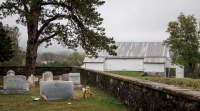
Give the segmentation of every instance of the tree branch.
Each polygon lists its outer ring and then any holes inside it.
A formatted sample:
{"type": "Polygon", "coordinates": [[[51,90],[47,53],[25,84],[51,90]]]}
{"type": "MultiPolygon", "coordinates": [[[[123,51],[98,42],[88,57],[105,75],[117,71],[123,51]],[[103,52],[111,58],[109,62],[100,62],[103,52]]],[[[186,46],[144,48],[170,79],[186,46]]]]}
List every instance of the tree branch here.
{"type": "Polygon", "coordinates": [[[38,38],[44,29],[46,27],[50,24],[49,23],[55,20],[60,17],[68,17],[66,15],[62,15],[59,14],[55,15],[55,16],[51,18],[46,20],[46,21],[43,25],[39,30],[37,34],[37,38],[38,38]]]}
{"type": "Polygon", "coordinates": [[[50,39],[54,37],[60,33],[56,32],[52,35],[50,35],[50,36],[39,40],[38,42],[38,46],[45,41],[50,39]]]}

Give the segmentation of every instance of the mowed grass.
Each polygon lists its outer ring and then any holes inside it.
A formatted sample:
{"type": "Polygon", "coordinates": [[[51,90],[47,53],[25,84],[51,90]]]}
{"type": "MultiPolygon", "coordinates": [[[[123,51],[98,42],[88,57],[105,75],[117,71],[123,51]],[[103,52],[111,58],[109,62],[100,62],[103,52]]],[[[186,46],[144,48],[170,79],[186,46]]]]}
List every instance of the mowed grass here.
{"type": "MultiPolygon", "coordinates": [[[[88,98],[83,98],[82,90],[78,89],[76,91],[75,89],[73,95],[74,93],[73,99],[50,100],[45,100],[33,101],[33,98],[32,100],[31,96],[40,97],[39,94],[39,85],[37,82],[35,87],[30,87],[30,92],[31,93],[22,95],[23,94],[10,94],[6,95],[4,94],[0,94],[0,111],[128,111],[128,109],[123,106],[121,102],[118,101],[109,95],[101,91],[97,88],[90,86],[91,90],[92,96],[88,98]]],[[[0,86],[3,86],[3,81],[0,81],[0,86]]],[[[0,76],[0,79],[3,80],[3,76],[0,76]]],[[[58,79],[57,75],[56,77],[55,75],[54,79],[58,79]]],[[[38,77],[41,78],[41,77],[42,76],[38,77]]],[[[85,85],[82,86],[85,87],[85,85]]]]}
{"type": "Polygon", "coordinates": [[[188,89],[200,91],[200,79],[183,78],[176,78],[156,76],[139,76],[139,74],[143,73],[139,71],[106,71],[110,73],[117,74],[127,76],[133,77],[136,78],[148,80],[158,82],[167,84],[176,86],[184,88],[188,88],[188,89]]]}

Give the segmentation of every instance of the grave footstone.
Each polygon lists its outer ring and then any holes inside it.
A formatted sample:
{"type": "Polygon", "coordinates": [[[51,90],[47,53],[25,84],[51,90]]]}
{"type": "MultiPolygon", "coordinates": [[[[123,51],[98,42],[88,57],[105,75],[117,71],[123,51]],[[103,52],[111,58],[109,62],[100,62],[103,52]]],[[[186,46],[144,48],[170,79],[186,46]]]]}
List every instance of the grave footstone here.
{"type": "Polygon", "coordinates": [[[61,99],[68,98],[72,98],[73,96],[73,81],[65,81],[55,80],[53,81],[41,81],[40,84],[40,96],[45,95],[47,98],[47,100],[61,99]]]}

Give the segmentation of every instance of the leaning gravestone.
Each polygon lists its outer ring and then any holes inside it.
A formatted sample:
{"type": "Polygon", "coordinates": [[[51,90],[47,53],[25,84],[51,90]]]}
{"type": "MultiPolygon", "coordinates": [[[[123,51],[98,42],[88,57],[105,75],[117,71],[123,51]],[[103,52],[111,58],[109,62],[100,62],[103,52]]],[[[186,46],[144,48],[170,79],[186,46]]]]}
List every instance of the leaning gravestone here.
{"type": "Polygon", "coordinates": [[[4,76],[4,85],[3,90],[0,91],[0,93],[7,94],[28,94],[29,92],[29,88],[27,86],[26,81],[26,77],[21,75],[17,75],[13,76],[4,76]]]}
{"type": "Polygon", "coordinates": [[[7,76],[15,76],[15,72],[13,70],[9,70],[7,73],[7,76]]]}
{"type": "Polygon", "coordinates": [[[69,78],[69,81],[73,81],[74,87],[74,88],[78,88],[81,89],[82,87],[80,80],[80,73],[70,73],[68,74],[69,78]]]}
{"type": "Polygon", "coordinates": [[[73,81],[63,81],[55,80],[53,81],[41,81],[40,84],[40,96],[45,95],[48,101],[49,100],[59,99],[68,98],[72,98],[73,96],[73,81]]]}

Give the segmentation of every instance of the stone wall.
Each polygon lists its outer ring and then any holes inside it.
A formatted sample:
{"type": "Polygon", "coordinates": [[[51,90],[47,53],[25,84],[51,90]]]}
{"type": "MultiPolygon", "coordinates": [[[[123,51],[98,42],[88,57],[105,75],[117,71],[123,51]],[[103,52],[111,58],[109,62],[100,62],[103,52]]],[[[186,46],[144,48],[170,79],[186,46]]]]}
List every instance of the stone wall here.
{"type": "Polygon", "coordinates": [[[112,74],[99,71],[97,71],[86,69],[80,69],[81,77],[81,83],[98,87],[102,90],[109,93],[119,100],[123,102],[130,110],[135,111],[200,111],[200,92],[187,89],[182,89],[178,87],[173,86],[150,81],[137,79],[135,78],[117,75],[112,74]]]}
{"type": "MultiPolygon", "coordinates": [[[[50,71],[53,72],[53,75],[58,75],[71,72],[72,71],[72,67],[35,67],[35,74],[38,75],[42,75],[42,73],[46,71],[50,71]]],[[[25,66],[0,66],[0,75],[6,75],[6,74],[8,70],[12,70],[14,71],[16,75],[25,75],[25,71],[23,70],[25,70],[25,66]]]]}

